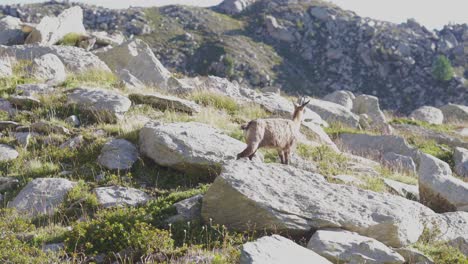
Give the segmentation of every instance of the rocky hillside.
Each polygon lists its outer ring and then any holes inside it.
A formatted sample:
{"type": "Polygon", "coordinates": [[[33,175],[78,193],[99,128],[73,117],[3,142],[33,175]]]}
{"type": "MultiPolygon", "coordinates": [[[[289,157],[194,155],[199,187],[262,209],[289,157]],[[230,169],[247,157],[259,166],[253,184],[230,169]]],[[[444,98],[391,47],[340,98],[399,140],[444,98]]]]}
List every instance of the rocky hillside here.
{"type": "MultiPolygon", "coordinates": [[[[141,35],[165,65],[174,71],[191,76],[210,74],[231,79],[255,88],[279,87],[292,95],[303,94],[322,96],[337,90],[348,90],[358,94],[370,94],[380,97],[384,108],[397,110],[407,114],[418,107],[425,105],[440,106],[447,103],[464,103],[468,101],[466,78],[468,61],[467,53],[468,25],[450,25],[439,31],[431,31],[411,19],[400,25],[362,17],[333,5],[317,0],[288,1],[284,0],[264,1],[226,0],[223,4],[212,9],[178,6],[145,9],[113,10],[82,5],[85,11],[85,27],[92,30],[122,31],[126,35],[141,35]],[[433,70],[441,55],[448,59],[454,71],[442,77],[433,70]]],[[[4,14],[18,17],[27,22],[37,23],[44,14],[57,14],[72,4],[53,2],[39,5],[7,6],[0,8],[4,14]]]]}
{"type": "MultiPolygon", "coordinates": [[[[259,118],[290,119],[297,108],[293,104],[298,98],[275,89],[253,89],[234,80],[239,61],[247,61],[244,69],[252,79],[260,68],[273,74],[260,82],[276,82],[277,67],[287,61],[276,48],[286,43],[268,43],[264,34],[250,35],[252,9],[259,1],[240,14],[226,2],[215,11],[201,8],[169,7],[148,9],[144,12],[154,33],[134,37],[125,32],[99,32],[83,23],[86,11],[75,5],[54,16],[46,16],[33,24],[8,15],[0,21],[0,263],[260,263],[417,263],[464,264],[468,262],[468,105],[447,103],[439,107],[423,106],[403,116],[382,110],[381,105],[388,98],[344,90],[335,91],[319,98],[308,97],[300,125],[289,130],[279,127],[272,132],[280,138],[290,132],[296,142],[288,164],[281,164],[276,150],[260,148],[251,159],[236,157],[249,145],[240,126],[259,118]],[[199,71],[207,74],[231,65],[223,70],[234,75],[223,77],[196,75],[199,71]],[[197,66],[185,75],[173,70],[186,60],[184,69],[197,66]],[[220,9],[236,17],[219,14],[220,9]]],[[[233,7],[242,9],[253,2],[242,1],[233,7]]],[[[299,12],[312,6],[298,5],[295,10],[299,12]]]]}

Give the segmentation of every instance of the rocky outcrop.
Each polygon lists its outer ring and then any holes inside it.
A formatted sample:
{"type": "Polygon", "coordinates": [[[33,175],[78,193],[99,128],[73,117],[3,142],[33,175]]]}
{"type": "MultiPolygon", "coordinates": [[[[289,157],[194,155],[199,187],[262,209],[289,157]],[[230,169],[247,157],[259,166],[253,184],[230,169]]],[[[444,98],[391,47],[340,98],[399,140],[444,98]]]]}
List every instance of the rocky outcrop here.
{"type": "Polygon", "coordinates": [[[165,111],[166,110],[173,110],[190,114],[195,114],[200,112],[201,108],[199,105],[191,101],[182,99],[174,96],[164,95],[159,94],[155,93],[150,93],[142,94],[134,93],[129,95],[130,100],[131,100],[136,104],[147,104],[157,109],[165,111]]]}
{"type": "MultiPolygon", "coordinates": [[[[117,75],[123,70],[126,70],[143,83],[149,86],[158,87],[162,89],[170,90],[171,83],[176,82],[169,71],[166,69],[156,57],[149,46],[143,41],[139,39],[134,39],[126,42],[121,45],[109,50],[105,52],[101,52],[97,54],[117,75]]],[[[173,87],[176,89],[179,87],[173,87]]]]}
{"type": "Polygon", "coordinates": [[[448,212],[450,213],[439,214],[431,216],[427,220],[427,226],[431,228],[431,227],[435,227],[435,230],[440,230],[436,234],[435,240],[448,242],[448,244],[457,248],[464,254],[468,257],[468,212],[448,212]]]}
{"type": "Polygon", "coordinates": [[[137,148],[130,142],[124,139],[113,139],[104,145],[98,158],[98,163],[102,166],[108,169],[115,170],[126,170],[131,169],[133,165],[139,158],[139,154],[137,148]]]}
{"type": "Polygon", "coordinates": [[[452,172],[448,164],[428,154],[421,153],[420,157],[418,174],[419,176],[419,190],[421,202],[437,212],[462,211],[468,211],[468,183],[465,182],[452,176],[452,172]]]}
{"type": "Polygon", "coordinates": [[[57,17],[51,17],[45,16],[41,21],[33,30],[28,36],[25,41],[26,44],[30,44],[37,43],[48,45],[53,45],[60,41],[64,37],[68,34],[73,33],[80,35],[86,35],[86,31],[83,24],[83,11],[80,6],[75,6],[64,11],[57,17]]]}
{"type": "Polygon", "coordinates": [[[236,155],[242,151],[246,146],[245,144],[224,134],[219,130],[205,124],[193,122],[185,123],[176,123],[166,124],[150,122],[143,127],[140,132],[140,150],[142,154],[152,159],[158,164],[162,166],[169,167],[191,174],[196,174],[215,175],[219,174],[221,164],[227,161],[236,159],[236,155]]]}
{"type": "Polygon", "coordinates": [[[9,161],[15,159],[19,156],[19,153],[13,148],[7,145],[1,144],[0,145],[0,161],[9,161]]]}
{"type": "Polygon", "coordinates": [[[44,16],[55,16],[67,9],[79,5],[83,10],[83,22],[86,29],[96,31],[108,31],[110,32],[123,31],[126,36],[147,34],[151,32],[149,23],[142,8],[116,9],[105,8],[97,6],[84,4],[75,2],[59,1],[49,1],[45,4],[32,4],[10,5],[0,5],[0,13],[11,16],[20,18],[22,21],[35,24],[40,22],[44,16]]]}
{"type": "Polygon", "coordinates": [[[425,255],[421,252],[416,249],[412,248],[398,248],[394,250],[399,254],[405,259],[406,263],[423,264],[434,264],[434,261],[429,257],[425,255]]]}
{"type": "Polygon", "coordinates": [[[61,204],[69,190],[77,184],[66,179],[58,178],[39,178],[33,180],[26,185],[14,199],[8,205],[8,207],[13,208],[25,215],[34,216],[41,214],[50,214],[54,213],[55,209],[61,204]]]}
{"type": "Polygon", "coordinates": [[[337,229],[329,229],[327,230],[317,230],[309,241],[307,247],[317,253],[335,263],[372,263],[376,264],[385,263],[398,263],[402,264],[406,261],[403,257],[393,250],[382,243],[372,238],[362,236],[356,233],[337,229]]]}
{"type": "Polygon", "coordinates": [[[101,187],[94,189],[94,194],[95,192],[97,198],[100,205],[106,208],[110,207],[119,206],[136,206],[140,204],[145,203],[152,198],[142,191],[137,189],[117,186],[111,186],[109,187],[101,187]]]}
{"type": "Polygon", "coordinates": [[[409,116],[411,118],[419,121],[423,121],[428,123],[431,124],[442,124],[444,119],[444,116],[441,110],[437,108],[429,106],[423,106],[413,111],[409,116]]]}
{"type": "Polygon", "coordinates": [[[468,120],[468,106],[455,104],[448,104],[446,105],[441,107],[440,109],[443,113],[444,117],[444,122],[467,122],[468,120]]]}
{"type": "Polygon", "coordinates": [[[237,14],[243,11],[251,5],[257,1],[258,0],[224,0],[224,1],[220,3],[217,7],[217,9],[225,13],[230,14],[237,14]]]}
{"type": "Polygon", "coordinates": [[[0,76],[1,78],[8,77],[13,75],[13,72],[12,59],[7,57],[0,60],[0,76]]]}
{"type": "Polygon", "coordinates": [[[312,251],[298,245],[292,241],[278,235],[272,235],[263,237],[253,242],[249,242],[243,245],[240,258],[240,264],[253,264],[258,263],[281,264],[287,263],[304,264],[314,263],[315,264],[331,264],[331,262],[312,251]]]}
{"type": "Polygon", "coordinates": [[[223,225],[238,230],[263,230],[288,231],[292,234],[304,234],[311,229],[320,229],[328,227],[340,228],[374,238],[387,245],[398,247],[406,245],[417,241],[424,227],[422,220],[434,212],[420,204],[401,197],[359,189],[355,187],[329,183],[324,180],[323,176],[276,164],[265,164],[246,161],[231,162],[224,166],[222,171],[203,198],[202,216],[205,221],[212,219],[214,223],[223,225]],[[355,208],[352,210],[342,210],[342,208],[355,208]]]}
{"type": "Polygon", "coordinates": [[[353,101],[353,107],[352,112],[358,115],[362,115],[364,114],[369,117],[371,121],[371,125],[376,127],[380,127],[386,124],[386,119],[383,113],[380,108],[379,100],[377,97],[368,95],[358,95],[353,101]]]}
{"type": "Polygon", "coordinates": [[[14,57],[18,60],[32,60],[46,54],[53,54],[60,58],[68,71],[79,73],[87,72],[91,70],[110,71],[106,64],[100,60],[97,56],[78,47],[64,46],[60,46],[22,45],[18,45],[16,46],[0,46],[0,55],[14,57]]]}
{"type": "Polygon", "coordinates": [[[124,113],[128,111],[131,105],[131,101],[126,97],[116,92],[108,90],[101,89],[79,88],[75,88],[67,97],[67,103],[71,105],[76,105],[80,109],[93,115],[98,120],[105,122],[115,122],[122,117],[124,113]]]}
{"type": "Polygon", "coordinates": [[[454,154],[455,170],[455,171],[459,176],[464,177],[468,177],[468,150],[463,148],[455,148],[454,154]]]}
{"type": "Polygon", "coordinates": [[[456,136],[446,133],[438,132],[421,126],[406,124],[395,124],[394,127],[401,133],[410,133],[410,134],[421,138],[425,138],[427,140],[432,140],[439,144],[443,144],[447,145],[451,147],[461,147],[468,148],[468,141],[462,139],[456,136]]]}

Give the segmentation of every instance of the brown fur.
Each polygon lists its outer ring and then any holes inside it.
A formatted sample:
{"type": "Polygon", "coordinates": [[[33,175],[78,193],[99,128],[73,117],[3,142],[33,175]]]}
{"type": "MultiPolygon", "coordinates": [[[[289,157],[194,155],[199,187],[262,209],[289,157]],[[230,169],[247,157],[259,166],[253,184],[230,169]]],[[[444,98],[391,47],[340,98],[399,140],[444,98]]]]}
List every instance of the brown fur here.
{"type": "Polygon", "coordinates": [[[236,156],[239,158],[248,157],[252,159],[258,149],[262,147],[277,149],[282,164],[289,164],[289,157],[291,152],[295,147],[296,142],[302,119],[304,109],[308,102],[304,102],[303,98],[300,105],[295,105],[295,109],[292,120],[282,119],[257,119],[251,121],[247,124],[240,127],[244,130],[244,134],[247,142],[247,148],[236,156]]]}

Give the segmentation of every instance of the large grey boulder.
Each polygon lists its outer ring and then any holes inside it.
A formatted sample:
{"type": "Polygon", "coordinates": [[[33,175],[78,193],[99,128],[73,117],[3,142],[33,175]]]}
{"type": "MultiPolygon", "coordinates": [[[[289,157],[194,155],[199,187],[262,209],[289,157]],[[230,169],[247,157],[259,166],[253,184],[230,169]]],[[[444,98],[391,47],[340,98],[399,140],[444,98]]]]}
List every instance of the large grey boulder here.
{"type": "Polygon", "coordinates": [[[77,183],[61,178],[37,178],[28,183],[13,200],[8,205],[8,207],[13,208],[20,212],[29,216],[35,216],[41,214],[52,214],[55,210],[63,201],[68,191],[74,187],[77,183]]]}
{"type": "Polygon", "coordinates": [[[302,122],[302,127],[306,128],[305,129],[306,137],[310,138],[316,142],[326,145],[336,152],[340,152],[337,146],[336,145],[326,133],[322,127],[314,123],[310,122],[302,122]]]}
{"type": "Polygon", "coordinates": [[[323,100],[332,102],[341,105],[347,109],[351,111],[353,108],[353,101],[355,97],[353,93],[349,91],[339,90],[327,95],[323,98],[323,100]]]}
{"type": "Polygon", "coordinates": [[[359,116],[353,113],[343,106],[338,104],[327,101],[312,98],[307,106],[310,109],[319,115],[323,119],[329,123],[334,123],[338,122],[350,127],[355,128],[359,127],[359,116]]]}
{"type": "Polygon", "coordinates": [[[41,21],[33,30],[26,39],[25,43],[27,44],[38,43],[48,45],[52,45],[56,44],[68,34],[73,33],[80,35],[86,35],[86,30],[83,24],[83,9],[79,6],[74,6],[64,11],[57,17],[51,17],[47,16],[43,17],[41,21]]]}
{"type": "Polygon", "coordinates": [[[459,176],[464,177],[468,177],[468,150],[464,148],[460,148],[456,147],[454,151],[454,156],[453,156],[455,164],[455,171],[459,176]]]}
{"type": "Polygon", "coordinates": [[[447,104],[447,105],[440,107],[440,109],[443,113],[444,117],[444,122],[448,123],[449,122],[464,122],[468,121],[468,106],[463,105],[451,104],[447,104]]]}
{"type": "Polygon", "coordinates": [[[240,260],[240,264],[283,264],[287,263],[302,264],[331,264],[331,262],[311,250],[309,250],[297,244],[290,240],[278,235],[272,235],[263,237],[253,242],[249,242],[243,245],[240,260]]]}
{"type": "Polygon", "coordinates": [[[404,138],[398,136],[384,135],[353,134],[348,133],[344,133],[339,136],[338,145],[344,150],[360,156],[366,156],[374,158],[380,161],[379,158],[387,153],[393,153],[412,158],[413,160],[417,160],[419,156],[419,151],[415,148],[409,145],[404,138]]]}
{"type": "Polygon", "coordinates": [[[286,27],[280,24],[276,19],[276,18],[268,14],[265,18],[266,29],[268,33],[271,37],[280,41],[291,42],[292,42],[296,39],[294,33],[286,27]]]}
{"type": "Polygon", "coordinates": [[[144,94],[134,93],[129,95],[130,100],[137,104],[147,104],[151,106],[164,111],[168,109],[186,113],[191,114],[199,113],[201,110],[200,106],[194,102],[176,97],[175,96],[163,95],[155,93],[148,93],[144,94]]]}
{"type": "Polygon", "coordinates": [[[404,198],[388,194],[362,190],[355,187],[329,183],[320,175],[296,169],[292,167],[278,164],[265,164],[241,160],[226,164],[223,168],[222,173],[216,179],[203,198],[202,216],[205,221],[212,221],[216,224],[225,225],[236,230],[264,230],[287,231],[293,234],[304,234],[313,229],[332,228],[339,228],[377,239],[387,245],[395,247],[400,247],[417,241],[424,228],[422,220],[428,215],[433,215],[433,211],[422,205],[404,198]]]}
{"type": "Polygon", "coordinates": [[[168,90],[171,85],[171,83],[175,81],[171,74],[161,63],[156,57],[147,43],[139,39],[132,39],[108,51],[97,53],[98,56],[118,75],[122,70],[126,70],[143,83],[147,85],[157,87],[168,90]]]}
{"type": "Polygon", "coordinates": [[[6,16],[1,19],[0,20],[0,45],[16,45],[23,44],[25,39],[25,34],[22,30],[22,26],[23,24],[20,19],[15,17],[10,16],[6,16]]]}
{"type": "Polygon", "coordinates": [[[258,0],[225,0],[220,4],[219,4],[217,8],[223,12],[229,14],[237,14],[241,12],[257,1],[258,0]]]}
{"type": "Polygon", "coordinates": [[[112,139],[104,145],[98,158],[98,163],[102,166],[112,170],[126,170],[131,169],[132,165],[139,159],[139,154],[137,148],[130,142],[124,139],[112,139]]]}
{"type": "Polygon", "coordinates": [[[409,117],[419,121],[423,121],[432,124],[442,124],[444,119],[444,116],[441,110],[437,108],[429,106],[424,106],[415,110],[411,113],[409,117]]]}
{"type": "Polygon", "coordinates": [[[137,189],[125,187],[117,186],[111,186],[109,187],[103,187],[95,188],[94,191],[100,205],[106,208],[110,207],[121,206],[136,206],[140,204],[145,203],[152,198],[144,192],[137,189]]]}
{"type": "Polygon", "coordinates": [[[227,161],[236,159],[236,155],[246,148],[246,144],[239,141],[224,134],[219,130],[205,124],[195,122],[163,124],[155,122],[149,122],[140,130],[140,152],[150,158],[160,165],[173,168],[191,174],[213,174],[215,175],[219,173],[221,164],[227,161]]]}
{"type": "Polygon", "coordinates": [[[0,161],[8,161],[16,159],[19,155],[19,154],[14,148],[7,145],[1,144],[0,145],[0,161]]]}
{"type": "Polygon", "coordinates": [[[372,238],[362,236],[356,233],[338,229],[328,229],[316,231],[309,241],[307,247],[322,256],[328,259],[334,263],[376,263],[374,264],[386,263],[391,264],[404,263],[405,259],[396,252],[382,243],[372,238]]]}
{"type": "Polygon", "coordinates": [[[62,61],[68,71],[76,73],[83,73],[92,70],[97,70],[107,72],[111,71],[110,70],[107,65],[95,55],[80,48],[76,47],[52,45],[53,46],[31,45],[18,45],[14,46],[0,46],[0,55],[13,57],[19,60],[32,60],[46,54],[54,54],[62,61]]]}
{"type": "Polygon", "coordinates": [[[106,122],[114,122],[123,117],[123,114],[128,111],[131,105],[131,101],[126,97],[114,91],[102,89],[80,88],[75,88],[67,97],[67,104],[76,105],[81,110],[93,114],[96,119],[106,122]]]}
{"type": "Polygon", "coordinates": [[[56,85],[61,83],[65,81],[67,76],[66,74],[65,67],[61,60],[56,55],[52,54],[46,54],[34,59],[32,65],[31,69],[33,77],[39,80],[43,80],[49,84],[56,85]]]}
{"type": "Polygon", "coordinates": [[[138,90],[143,89],[145,88],[145,84],[142,82],[132,74],[126,69],[122,70],[117,74],[119,76],[122,83],[127,89],[134,90],[138,90]]]}
{"type": "Polygon", "coordinates": [[[419,168],[418,172],[419,178],[419,189],[421,202],[432,209],[437,212],[462,211],[468,211],[468,183],[452,176],[452,172],[448,164],[428,154],[422,153],[420,156],[419,168]]]}
{"type": "Polygon", "coordinates": [[[358,95],[353,101],[353,110],[352,108],[353,113],[360,115],[365,114],[373,121],[371,125],[380,126],[387,123],[384,113],[381,111],[378,98],[374,96],[366,95],[358,95]]]}

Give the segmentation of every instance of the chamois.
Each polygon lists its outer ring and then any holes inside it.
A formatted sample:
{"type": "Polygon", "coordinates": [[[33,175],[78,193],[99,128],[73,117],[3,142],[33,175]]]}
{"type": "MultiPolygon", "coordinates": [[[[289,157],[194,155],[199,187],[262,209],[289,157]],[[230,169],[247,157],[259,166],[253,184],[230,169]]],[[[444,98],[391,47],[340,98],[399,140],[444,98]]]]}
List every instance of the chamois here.
{"type": "Polygon", "coordinates": [[[247,143],[246,149],[237,155],[237,159],[248,157],[251,161],[259,147],[273,148],[277,150],[282,164],[289,164],[289,157],[292,149],[294,149],[301,124],[305,107],[310,101],[305,102],[305,98],[301,98],[298,104],[294,103],[294,112],[291,120],[278,118],[270,119],[259,119],[253,120],[241,127],[244,133],[247,143]]]}

